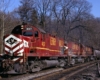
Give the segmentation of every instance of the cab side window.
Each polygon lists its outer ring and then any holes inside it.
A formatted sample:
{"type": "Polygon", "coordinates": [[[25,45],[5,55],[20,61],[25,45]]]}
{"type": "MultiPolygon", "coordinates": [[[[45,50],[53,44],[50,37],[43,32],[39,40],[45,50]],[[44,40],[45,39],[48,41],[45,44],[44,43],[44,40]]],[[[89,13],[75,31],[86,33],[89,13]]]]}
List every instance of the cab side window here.
{"type": "Polygon", "coordinates": [[[35,37],[39,37],[39,35],[38,31],[35,31],[34,35],[35,37]]]}

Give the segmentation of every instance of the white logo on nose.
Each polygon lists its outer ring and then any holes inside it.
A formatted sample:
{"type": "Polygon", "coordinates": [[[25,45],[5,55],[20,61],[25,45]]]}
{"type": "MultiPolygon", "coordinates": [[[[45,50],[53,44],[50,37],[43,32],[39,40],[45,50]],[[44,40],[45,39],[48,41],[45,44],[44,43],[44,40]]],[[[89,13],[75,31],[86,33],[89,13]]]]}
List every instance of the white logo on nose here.
{"type": "Polygon", "coordinates": [[[18,43],[22,41],[22,40],[13,35],[11,35],[6,38],[5,39],[5,44],[10,47],[12,48],[18,44],[18,43]]]}

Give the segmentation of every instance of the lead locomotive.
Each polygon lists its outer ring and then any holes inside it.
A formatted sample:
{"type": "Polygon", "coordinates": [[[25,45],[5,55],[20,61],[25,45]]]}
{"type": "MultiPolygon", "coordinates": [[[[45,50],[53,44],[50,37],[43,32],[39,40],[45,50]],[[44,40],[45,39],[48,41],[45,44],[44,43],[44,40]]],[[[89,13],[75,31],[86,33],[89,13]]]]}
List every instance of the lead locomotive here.
{"type": "Polygon", "coordinates": [[[20,73],[33,72],[38,71],[45,68],[50,67],[56,66],[60,67],[64,67],[70,65],[74,65],[74,64],[79,62],[83,62],[88,59],[90,60],[90,57],[93,56],[93,52],[92,48],[88,47],[84,47],[80,44],[77,44],[73,42],[67,42],[63,40],[63,39],[45,32],[45,31],[38,27],[33,26],[28,24],[23,24],[15,27],[12,31],[10,35],[5,35],[4,38],[4,54],[1,55],[0,60],[0,72],[3,73],[20,73]]]}

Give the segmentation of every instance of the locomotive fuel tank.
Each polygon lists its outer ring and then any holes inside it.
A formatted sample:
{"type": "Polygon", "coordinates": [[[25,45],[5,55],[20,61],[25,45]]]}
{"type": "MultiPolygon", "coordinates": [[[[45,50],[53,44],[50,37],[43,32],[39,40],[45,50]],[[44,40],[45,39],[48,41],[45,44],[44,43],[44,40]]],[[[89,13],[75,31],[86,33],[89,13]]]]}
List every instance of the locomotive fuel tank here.
{"type": "Polygon", "coordinates": [[[44,63],[46,67],[49,67],[58,66],[59,64],[58,60],[44,60],[43,63],[43,65],[44,63]]]}

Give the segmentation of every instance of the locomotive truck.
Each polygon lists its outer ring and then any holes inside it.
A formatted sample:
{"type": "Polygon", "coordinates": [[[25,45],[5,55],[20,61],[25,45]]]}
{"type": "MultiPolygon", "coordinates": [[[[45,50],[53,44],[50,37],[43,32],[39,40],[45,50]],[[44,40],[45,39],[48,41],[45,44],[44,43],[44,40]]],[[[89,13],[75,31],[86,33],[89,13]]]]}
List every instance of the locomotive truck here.
{"type": "Polygon", "coordinates": [[[89,56],[93,56],[93,52],[91,48],[89,47],[86,48],[86,47],[78,43],[79,44],[69,41],[71,42],[67,42],[62,38],[60,38],[54,35],[47,33],[42,29],[38,27],[33,26],[29,24],[22,24],[17,26],[12,30],[11,34],[5,35],[4,38],[4,55],[3,53],[0,57],[0,73],[17,73],[19,74],[29,72],[34,72],[39,71],[45,68],[52,67],[64,67],[70,65],[75,65],[73,64],[80,62],[84,62],[88,58],[89,60],[89,56]]]}

